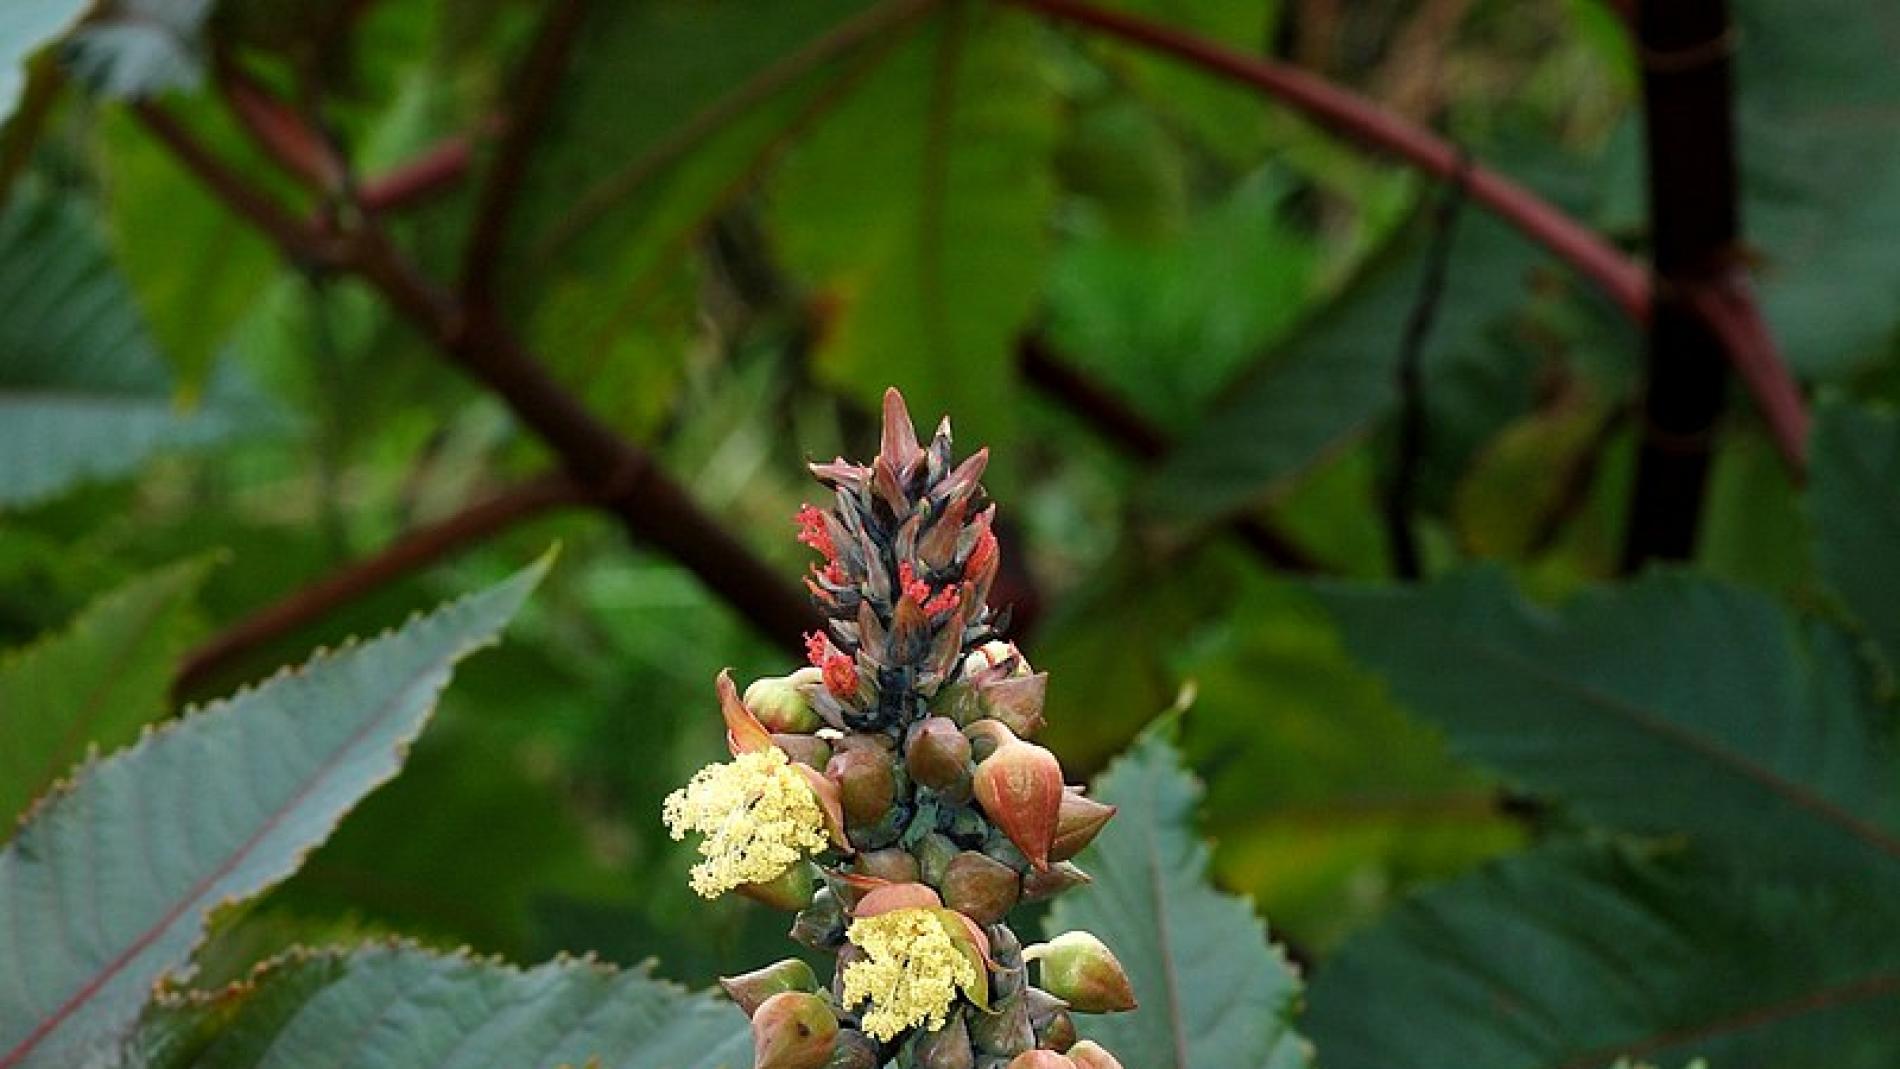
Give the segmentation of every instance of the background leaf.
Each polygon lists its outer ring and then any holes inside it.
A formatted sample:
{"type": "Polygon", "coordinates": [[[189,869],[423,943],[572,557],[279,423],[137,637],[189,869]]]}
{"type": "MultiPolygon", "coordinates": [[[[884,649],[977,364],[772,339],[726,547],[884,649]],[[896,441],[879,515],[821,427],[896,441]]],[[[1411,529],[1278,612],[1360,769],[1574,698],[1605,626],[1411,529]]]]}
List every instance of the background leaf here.
{"type": "Polygon", "coordinates": [[[1893,492],[1900,479],[1900,421],[1891,413],[1836,404],[1823,407],[1812,438],[1812,477],[1808,499],[1815,532],[1816,555],[1821,575],[1835,594],[1857,615],[1891,668],[1900,668],[1900,537],[1900,503],[1893,492]]]}
{"type": "Polygon", "coordinates": [[[259,422],[261,404],[231,378],[224,379],[195,407],[175,400],[163,360],[153,347],[129,291],[95,232],[74,204],[29,194],[15,199],[0,217],[0,354],[0,455],[9,459],[0,472],[0,506],[36,502],[85,481],[125,474],[161,449],[217,442],[259,422]]]}
{"type": "Polygon", "coordinates": [[[1330,1069],[1607,1069],[1621,1054],[1668,1066],[1699,1056],[1724,1069],[1788,1069],[1799,1066],[1876,1069],[1900,1058],[1900,1034],[1888,1025],[1900,1005],[1900,917],[1891,894],[1851,884],[1821,886],[1740,877],[1681,858],[1655,863],[1607,849],[1553,849],[1499,863],[1419,897],[1346,947],[1315,977],[1308,1026],[1330,1069]]]}
{"type": "Polygon", "coordinates": [[[1892,877],[1900,874],[1899,810],[1889,746],[1848,639],[1821,623],[1805,626],[1763,595],[1682,575],[1657,573],[1624,587],[1589,591],[1554,614],[1526,604],[1499,573],[1487,569],[1414,590],[1323,589],[1354,654],[1386,676],[1400,701],[1446,728],[1455,749],[1533,788],[1575,803],[1591,819],[1629,830],[1666,836],[1680,831],[1753,863],[1795,871],[1892,877]]]}
{"type": "Polygon", "coordinates": [[[300,952],[266,965],[258,976],[225,992],[165,1000],[150,1013],[134,1046],[134,1063],[146,1069],[241,1069],[281,1064],[280,1052],[295,1051],[299,1064],[376,1065],[385,1069],[467,1069],[504,1065],[514,1069],[596,1066],[600,1069],[727,1069],[750,1065],[750,1033],[744,1015],[731,1003],[693,994],[652,978],[645,970],[621,971],[589,961],[561,960],[525,971],[464,955],[442,955],[401,944],[368,946],[354,951],[300,952]]]}
{"type": "Polygon", "coordinates": [[[1043,217],[1053,192],[1054,94],[1033,49],[1038,26],[1030,16],[1000,7],[953,4],[945,7],[915,39],[901,47],[789,157],[769,189],[772,222],[788,266],[811,285],[828,320],[821,325],[816,358],[827,380],[871,408],[892,382],[902,387],[920,421],[953,412],[966,441],[1003,446],[1014,432],[1013,367],[1016,334],[1034,308],[1045,252],[1043,217]]]}
{"type": "Polygon", "coordinates": [[[181,964],[198,941],[208,912],[284,879],[362,796],[397,773],[404,750],[426,720],[457,659],[493,640],[547,568],[544,562],[479,595],[457,602],[381,638],[310,663],[305,669],[196,714],[79,773],[71,787],[40,805],[0,857],[0,959],[12,963],[0,983],[0,1065],[62,1067],[83,1064],[116,1044],[160,977],[181,964]]]}
{"type": "Polygon", "coordinates": [[[34,53],[61,35],[87,11],[90,0],[15,0],[0,12],[0,124],[4,124],[19,104],[26,82],[25,64],[34,53]]]}
{"type": "Polygon", "coordinates": [[[177,660],[200,630],[191,602],[211,563],[205,558],[176,565],[133,581],[94,602],[65,630],[0,656],[0,734],[7,742],[0,750],[0,813],[18,814],[82,757],[88,747],[115,748],[131,741],[138,728],[163,713],[177,660]]]}
{"type": "Polygon", "coordinates": [[[1045,927],[1050,936],[1074,929],[1088,930],[1110,945],[1127,971],[1141,1006],[1128,1014],[1077,1017],[1083,1036],[1101,1041],[1126,1064],[1177,1069],[1284,1069],[1311,1065],[1311,1048],[1292,1028],[1301,986],[1294,969],[1272,944],[1249,902],[1219,893],[1207,883],[1208,852],[1193,833],[1193,818],[1202,788],[1183,768],[1164,731],[1151,730],[1098,780],[1091,796],[1121,808],[1093,845],[1077,859],[1095,882],[1055,901],[1045,927]]]}

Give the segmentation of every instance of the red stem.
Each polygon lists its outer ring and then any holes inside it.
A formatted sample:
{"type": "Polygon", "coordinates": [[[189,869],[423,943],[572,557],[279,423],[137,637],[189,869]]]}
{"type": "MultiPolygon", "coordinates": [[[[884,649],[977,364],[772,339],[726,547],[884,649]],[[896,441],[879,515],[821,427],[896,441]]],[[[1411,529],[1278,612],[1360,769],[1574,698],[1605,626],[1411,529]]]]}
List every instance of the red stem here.
{"type": "MultiPolygon", "coordinates": [[[[1259,89],[1353,140],[1391,153],[1433,175],[1449,179],[1461,168],[1458,148],[1372,102],[1308,72],[1137,17],[1072,0],[1002,0],[1056,19],[1087,27],[1259,89]]],[[[1465,177],[1467,195],[1547,249],[1601,289],[1635,322],[1647,323],[1651,310],[1651,285],[1646,270],[1588,228],[1516,182],[1482,165],[1470,164],[1465,177]]],[[[1798,384],[1780,357],[1772,336],[1746,297],[1731,294],[1717,299],[1696,298],[1689,303],[1714,331],[1729,341],[1726,353],[1763,413],[1779,450],[1798,473],[1805,448],[1806,406],[1798,384]]]]}
{"type": "Polygon", "coordinates": [[[355,599],[380,588],[400,576],[421,569],[472,546],[508,528],[557,509],[586,503],[590,495],[563,473],[550,473],[516,486],[435,523],[416,529],[377,553],[322,578],[257,611],[187,653],[174,685],[174,692],[188,692],[234,660],[309,623],[355,599]]]}
{"type": "Polygon", "coordinates": [[[473,156],[473,143],[469,137],[458,135],[446,139],[377,177],[363,182],[358,191],[357,202],[363,210],[373,215],[402,209],[454,186],[466,175],[473,156]]]}

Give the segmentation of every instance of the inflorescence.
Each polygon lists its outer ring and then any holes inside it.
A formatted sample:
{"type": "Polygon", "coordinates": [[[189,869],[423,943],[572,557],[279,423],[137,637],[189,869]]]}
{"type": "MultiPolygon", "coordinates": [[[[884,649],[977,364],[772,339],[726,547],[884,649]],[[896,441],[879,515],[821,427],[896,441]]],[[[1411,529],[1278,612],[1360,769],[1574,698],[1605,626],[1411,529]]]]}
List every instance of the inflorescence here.
{"type": "Polygon", "coordinates": [[[692,887],[707,898],[732,890],[796,914],[791,937],[838,960],[829,986],[796,957],[722,983],[753,1023],[756,1069],[870,1069],[890,1063],[922,1069],[1121,1069],[1106,1049],[1078,1038],[1071,1014],[1123,1011],[1135,1006],[1126,974],[1107,947],[1087,932],[1073,932],[1025,949],[1006,919],[1016,904],[1050,898],[1089,880],[1071,861],[1115,812],[1064,783],[1056,756],[1036,743],[1047,682],[1001,634],[1007,622],[987,605],[1000,560],[991,505],[980,482],[987,451],[954,464],[949,420],[922,446],[900,394],[886,393],[880,453],[868,467],[840,460],[811,467],[835,498],[828,509],[807,505],[797,514],[798,539],[821,555],[806,581],[827,627],[806,637],[809,667],[738,690],[726,672],[716,682],[733,762],[703,769],[666,801],[663,816],[675,836],[702,835],[692,887]]]}

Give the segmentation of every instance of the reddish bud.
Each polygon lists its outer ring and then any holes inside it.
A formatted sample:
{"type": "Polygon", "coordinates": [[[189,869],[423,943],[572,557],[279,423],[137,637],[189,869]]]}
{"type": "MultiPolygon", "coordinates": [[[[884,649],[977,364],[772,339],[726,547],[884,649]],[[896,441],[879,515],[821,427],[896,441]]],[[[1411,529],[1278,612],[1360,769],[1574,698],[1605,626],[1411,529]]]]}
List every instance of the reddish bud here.
{"type": "Polygon", "coordinates": [[[1051,860],[1065,861],[1075,856],[1092,841],[1117,811],[1117,807],[1095,801],[1075,792],[1065,792],[1059,811],[1056,835],[1050,853],[1051,860]]]}
{"type": "Polygon", "coordinates": [[[1034,1049],[1015,1056],[1007,1065],[1007,1069],[1076,1069],[1076,1063],[1065,1055],[1044,1049],[1034,1049]]]}
{"type": "Polygon", "coordinates": [[[959,854],[947,865],[940,885],[945,905],[964,914],[982,926],[997,923],[1020,898],[1020,878],[1015,870],[981,853],[966,851],[959,854]]]}
{"type": "Polygon", "coordinates": [[[730,998],[750,1018],[770,996],[785,992],[815,992],[818,988],[818,981],[811,967],[804,961],[795,958],[785,960],[740,976],[720,979],[719,983],[730,998]]]}
{"type": "Polygon", "coordinates": [[[961,1014],[950,1017],[943,1027],[933,1031],[919,1034],[913,1045],[911,1062],[919,1069],[974,1069],[975,1057],[968,1031],[961,1014]]]}
{"type": "Polygon", "coordinates": [[[807,992],[787,991],[768,997],[752,1014],[755,1069],[821,1069],[831,1058],[839,1027],[835,1014],[820,996],[807,992]]]}
{"type": "Polygon", "coordinates": [[[1054,841],[1064,791],[1061,768],[1054,755],[1042,747],[1010,737],[976,767],[973,778],[974,795],[985,813],[1039,870],[1048,868],[1051,847],[1054,841]]]}
{"type": "Polygon", "coordinates": [[[791,761],[821,771],[832,757],[832,748],[826,740],[810,734],[773,734],[771,738],[774,744],[787,755],[791,761]]]}
{"type": "Polygon", "coordinates": [[[1087,931],[1072,931],[1061,935],[1047,943],[1024,950],[1025,959],[1040,962],[1039,986],[1067,1003],[1075,1011],[1089,1013],[1109,1013],[1133,1010],[1137,1003],[1125,970],[1106,945],[1087,931]]]}
{"type": "Polygon", "coordinates": [[[880,822],[891,809],[895,798],[896,785],[891,758],[880,750],[863,747],[836,753],[827,766],[825,775],[838,785],[846,828],[870,827],[880,822]]]}
{"type": "Polygon", "coordinates": [[[1084,1040],[1074,1044],[1067,1052],[1070,1059],[1078,1069],[1123,1069],[1121,1063],[1109,1052],[1099,1044],[1091,1040],[1084,1040]]]}
{"type": "Polygon", "coordinates": [[[768,732],[740,699],[729,669],[724,669],[716,677],[716,688],[726,729],[728,749],[735,755],[771,749],[774,745],[768,732]]]}
{"type": "Polygon", "coordinates": [[[954,722],[945,717],[930,717],[918,723],[910,730],[905,747],[906,767],[915,782],[939,791],[955,790],[967,783],[971,772],[971,744],[954,722]]]}
{"type": "Polygon", "coordinates": [[[943,903],[936,891],[920,883],[904,883],[879,886],[864,894],[852,911],[854,917],[872,917],[900,909],[917,908],[933,909],[942,907],[943,903]]]}
{"type": "Polygon", "coordinates": [[[861,874],[897,884],[918,882],[922,875],[918,860],[906,851],[895,848],[887,848],[859,853],[855,866],[861,874]]]}
{"type": "Polygon", "coordinates": [[[1043,901],[1061,894],[1073,888],[1091,882],[1091,878],[1082,870],[1070,862],[1064,861],[1051,864],[1047,870],[1032,870],[1025,874],[1023,882],[1023,900],[1027,902],[1043,901]]]}

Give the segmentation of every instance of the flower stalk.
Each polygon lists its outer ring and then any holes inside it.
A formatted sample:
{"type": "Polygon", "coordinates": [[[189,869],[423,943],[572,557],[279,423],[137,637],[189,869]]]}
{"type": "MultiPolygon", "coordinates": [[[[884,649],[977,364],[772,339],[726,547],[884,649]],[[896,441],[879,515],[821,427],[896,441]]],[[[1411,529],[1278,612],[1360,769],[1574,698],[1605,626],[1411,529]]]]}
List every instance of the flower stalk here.
{"type": "Polygon", "coordinates": [[[1111,952],[1095,937],[1076,932],[1027,952],[1007,920],[1012,909],[1088,882],[1072,860],[1115,813],[1064,783],[1058,757],[1029,739],[1041,728],[1047,681],[1001,633],[1001,617],[987,602],[1000,559],[992,505],[981,486],[987,451],[956,461],[948,419],[920,443],[901,395],[886,393],[879,453],[868,466],[841,460],[811,466],[832,502],[798,510],[797,539],[818,554],[805,583],[825,625],[805,638],[808,665],[785,677],[756,680],[743,695],[723,672],[717,690],[733,763],[710,766],[667,800],[663,816],[676,838],[700,834],[693,887],[708,897],[732,891],[797,912],[790,935],[808,948],[837,956],[833,980],[823,987],[793,960],[724,981],[727,992],[752,1019],[759,1064],[774,1069],[863,1069],[892,1064],[915,1069],[986,1069],[1117,1064],[1102,1048],[1079,1042],[1072,1013],[1130,1010],[1135,997],[1111,952]],[[1040,958],[1041,987],[1030,983],[1030,960],[1040,958]]]}

